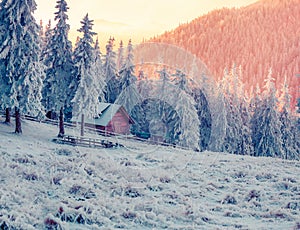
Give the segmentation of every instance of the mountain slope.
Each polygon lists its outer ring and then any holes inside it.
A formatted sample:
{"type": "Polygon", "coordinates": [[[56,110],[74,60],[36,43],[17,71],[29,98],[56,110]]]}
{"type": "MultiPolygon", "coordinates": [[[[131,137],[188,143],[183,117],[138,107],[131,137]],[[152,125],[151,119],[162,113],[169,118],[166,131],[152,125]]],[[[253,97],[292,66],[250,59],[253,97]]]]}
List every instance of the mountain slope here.
{"type": "MultiPolygon", "coordinates": [[[[287,161],[271,158],[258,158],[209,152],[200,153],[128,141],[124,143],[127,148],[111,149],[96,149],[54,144],[51,140],[57,133],[57,127],[26,121],[23,125],[24,133],[22,137],[11,132],[14,128],[0,123],[0,229],[110,229],[114,228],[135,229],[292,229],[300,226],[299,180],[300,168],[300,161],[287,161]]],[[[75,134],[80,131],[67,128],[67,134],[75,134]]]]}
{"type": "Polygon", "coordinates": [[[173,44],[184,48],[196,55],[206,64],[217,80],[222,78],[225,67],[229,70],[233,64],[242,66],[244,81],[249,91],[251,86],[255,87],[258,82],[261,87],[270,67],[273,69],[273,76],[276,80],[277,87],[280,88],[286,74],[287,76],[293,97],[293,105],[298,90],[300,79],[295,77],[295,74],[300,72],[300,0],[264,0],[248,6],[237,9],[229,9],[225,8],[213,11],[206,15],[200,17],[187,24],[184,24],[173,30],[172,30],[150,40],[154,42],[160,42],[173,44]]]}

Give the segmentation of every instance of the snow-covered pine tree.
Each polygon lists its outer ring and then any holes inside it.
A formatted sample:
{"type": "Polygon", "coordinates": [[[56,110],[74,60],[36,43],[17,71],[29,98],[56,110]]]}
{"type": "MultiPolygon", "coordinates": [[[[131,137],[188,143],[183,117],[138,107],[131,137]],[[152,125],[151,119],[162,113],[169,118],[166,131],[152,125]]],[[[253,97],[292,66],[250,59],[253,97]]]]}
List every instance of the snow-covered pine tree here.
{"type": "Polygon", "coordinates": [[[223,92],[225,98],[226,120],[227,121],[226,125],[226,134],[223,145],[223,151],[236,154],[243,154],[244,150],[242,148],[243,137],[240,132],[243,130],[243,123],[241,118],[240,107],[240,101],[239,88],[241,84],[235,65],[234,65],[229,73],[225,70],[224,77],[222,82],[223,92]]]}
{"type": "MultiPolygon", "coordinates": [[[[248,155],[252,155],[254,151],[252,139],[251,124],[251,115],[249,109],[249,101],[246,95],[242,95],[240,100],[239,109],[241,117],[242,125],[240,132],[241,138],[241,144],[240,142],[242,152],[238,154],[248,155]]],[[[243,85],[242,88],[244,88],[243,85]]]]}
{"type": "Polygon", "coordinates": [[[296,117],[294,122],[295,126],[293,127],[294,139],[295,140],[294,144],[296,151],[297,149],[298,159],[300,159],[300,119],[299,115],[300,111],[300,98],[298,98],[298,102],[297,106],[298,108],[297,113],[298,111],[298,116],[296,117]]]}
{"type": "Polygon", "coordinates": [[[95,51],[93,41],[93,36],[97,34],[92,31],[93,21],[89,19],[87,14],[81,22],[82,26],[78,31],[83,33],[83,37],[79,40],[75,48],[74,53],[74,63],[78,70],[76,79],[80,79],[78,87],[74,97],[72,101],[73,105],[73,117],[78,119],[83,113],[86,118],[93,118],[97,115],[99,102],[98,95],[99,90],[98,89],[96,80],[95,55],[95,51]]]}
{"type": "Polygon", "coordinates": [[[137,79],[135,75],[134,74],[133,53],[133,49],[132,44],[130,39],[127,47],[127,51],[124,65],[120,71],[120,86],[122,89],[121,93],[118,96],[115,102],[117,104],[123,105],[123,106],[130,115],[130,113],[134,106],[139,104],[143,101],[138,91],[135,83],[137,79]]]}
{"type": "Polygon", "coordinates": [[[253,147],[251,137],[250,116],[249,109],[249,105],[248,101],[247,96],[244,90],[244,86],[242,82],[242,71],[240,66],[238,70],[238,68],[234,65],[229,73],[225,70],[223,82],[222,83],[225,102],[226,116],[226,134],[223,146],[223,150],[231,153],[245,155],[249,155],[253,153],[253,147]]]}
{"type": "MultiPolygon", "coordinates": [[[[299,117],[300,111],[300,98],[298,98],[298,103],[297,104],[298,110],[297,108],[298,117],[296,125],[297,133],[300,134],[300,115],[299,117]]],[[[300,152],[299,153],[300,155],[300,152]]]]}
{"type": "MultiPolygon", "coordinates": [[[[154,95],[159,95],[160,99],[163,102],[158,105],[159,107],[159,113],[165,116],[167,116],[163,114],[163,112],[169,105],[167,105],[167,102],[174,101],[173,97],[172,99],[173,93],[172,95],[171,91],[177,88],[171,83],[170,74],[166,68],[167,67],[163,67],[162,69],[157,71],[157,72],[159,75],[159,80],[156,85],[154,95]]],[[[164,120],[168,120],[168,118],[166,117],[161,118],[164,120]]],[[[174,104],[176,103],[171,103],[174,104]]]]}
{"type": "Polygon", "coordinates": [[[119,45],[117,57],[117,65],[116,67],[119,73],[121,71],[125,63],[124,52],[124,50],[123,41],[121,40],[119,45]]]}
{"type": "Polygon", "coordinates": [[[291,96],[289,92],[289,87],[287,83],[287,79],[285,75],[285,79],[283,85],[282,83],[281,95],[279,99],[279,106],[280,110],[279,117],[281,124],[280,122],[281,127],[280,127],[282,138],[282,146],[284,153],[284,158],[287,159],[299,159],[299,157],[297,151],[297,141],[299,144],[299,142],[295,137],[295,131],[296,131],[295,127],[295,123],[296,119],[293,118],[291,112],[290,106],[290,102],[291,96]]]}
{"type": "Polygon", "coordinates": [[[43,22],[44,21],[40,20],[39,28],[40,28],[39,32],[39,36],[41,40],[41,50],[43,45],[44,33],[45,33],[44,30],[43,22]]]}
{"type": "Polygon", "coordinates": [[[183,90],[187,93],[191,93],[189,88],[188,85],[188,80],[186,74],[181,71],[182,70],[177,69],[175,73],[175,74],[171,75],[175,77],[174,82],[175,80],[174,84],[180,89],[183,90]]]}
{"type": "Polygon", "coordinates": [[[5,123],[10,123],[10,111],[13,104],[13,101],[11,100],[10,93],[12,86],[12,79],[8,76],[6,74],[6,63],[4,59],[6,58],[8,50],[5,44],[9,43],[8,42],[7,37],[5,34],[8,30],[8,26],[6,18],[7,14],[5,6],[7,1],[3,0],[0,4],[0,103],[1,109],[5,109],[6,117],[5,123]]]}
{"type": "Polygon", "coordinates": [[[249,98],[245,90],[245,85],[243,82],[242,70],[242,66],[240,65],[236,71],[238,74],[235,75],[235,85],[237,94],[236,95],[239,100],[239,114],[241,118],[241,122],[242,126],[240,130],[240,144],[239,142],[241,152],[239,154],[245,155],[249,155],[253,154],[254,150],[252,141],[251,124],[250,102],[249,98]]]}
{"type": "Polygon", "coordinates": [[[185,82],[183,85],[182,79],[183,74],[178,80],[177,78],[177,83],[181,82],[182,84],[175,85],[171,83],[169,71],[164,67],[158,71],[160,80],[154,93],[159,96],[159,97],[162,102],[159,106],[159,110],[162,114],[162,121],[168,121],[167,125],[168,134],[173,136],[168,137],[172,143],[174,139],[178,145],[190,148],[199,150],[199,139],[200,135],[199,128],[200,124],[195,106],[195,99],[179,87],[186,89],[188,88],[185,82]],[[170,105],[174,107],[172,109],[177,112],[175,113],[171,110],[170,105]]]}
{"type": "Polygon", "coordinates": [[[138,75],[137,88],[137,89],[142,98],[145,99],[149,98],[151,90],[153,89],[152,81],[148,79],[148,78],[144,72],[143,67],[143,65],[139,71],[138,75]]]}
{"type": "Polygon", "coordinates": [[[107,45],[106,46],[106,53],[104,67],[103,69],[105,78],[106,85],[105,94],[105,98],[108,103],[114,103],[120,92],[121,91],[117,74],[116,63],[116,54],[113,49],[114,43],[114,38],[110,38],[107,45]]]}
{"type": "Polygon", "coordinates": [[[120,86],[122,90],[132,84],[136,84],[135,83],[137,79],[135,75],[134,74],[134,67],[133,58],[134,60],[133,51],[133,47],[131,41],[130,39],[128,43],[126,57],[123,65],[120,71],[119,70],[120,78],[120,86]]]}
{"type": "Polygon", "coordinates": [[[1,18],[0,28],[1,32],[0,38],[1,38],[0,44],[1,86],[4,81],[3,88],[4,97],[2,100],[2,106],[6,107],[15,107],[16,117],[16,133],[22,133],[20,114],[21,112],[27,114],[37,116],[43,109],[40,101],[41,99],[41,82],[44,77],[44,65],[42,65],[40,61],[41,47],[41,41],[39,37],[40,29],[33,16],[33,13],[36,8],[36,4],[34,0],[26,0],[22,1],[14,0],[9,1],[2,1],[0,6],[1,10],[0,16],[1,18]]]}
{"type": "Polygon", "coordinates": [[[202,145],[202,141],[200,135],[200,131],[201,125],[198,114],[197,108],[197,104],[195,99],[196,98],[192,96],[192,92],[189,87],[188,83],[188,79],[185,73],[178,69],[173,75],[175,77],[174,82],[175,86],[177,86],[179,90],[178,91],[178,103],[175,109],[177,113],[181,120],[178,125],[179,129],[178,131],[179,135],[179,144],[185,146],[191,147],[192,148],[202,150],[206,148],[202,145]],[[188,125],[188,122],[192,122],[189,124],[193,124],[190,129],[187,127],[184,128],[184,126],[188,125]],[[199,142],[192,144],[192,139],[195,143],[197,139],[199,142]]]}
{"type": "Polygon", "coordinates": [[[43,97],[43,104],[47,111],[51,111],[57,113],[59,112],[61,108],[64,108],[64,112],[69,119],[72,110],[70,101],[74,94],[73,89],[69,86],[77,84],[77,79],[73,78],[74,66],[72,59],[72,43],[68,40],[68,35],[70,28],[69,24],[67,24],[68,17],[67,12],[69,9],[65,0],[57,0],[55,8],[57,9],[54,20],[58,22],[52,30],[50,27],[50,21],[47,27],[46,34],[46,45],[43,54],[43,62],[47,67],[46,74],[46,78],[44,81],[44,85],[42,93],[43,97]]]}
{"type": "Polygon", "coordinates": [[[173,96],[175,96],[177,102],[175,108],[176,112],[179,117],[178,121],[174,125],[175,129],[176,129],[174,133],[179,133],[177,143],[181,146],[187,147],[195,150],[199,150],[200,134],[199,130],[200,124],[195,106],[195,101],[193,97],[188,94],[182,89],[178,88],[177,93],[173,96]]]}
{"type": "Polygon", "coordinates": [[[168,87],[172,86],[171,82],[170,81],[170,75],[166,68],[167,67],[163,67],[162,69],[157,71],[157,72],[159,75],[160,84],[159,85],[159,89],[162,94],[161,93],[162,98],[166,96],[169,96],[165,94],[167,93],[166,92],[168,88],[168,87]]]}
{"type": "MultiPolygon", "coordinates": [[[[297,117],[295,123],[294,132],[295,138],[293,139],[297,141],[296,142],[295,145],[297,150],[298,156],[299,159],[300,157],[300,96],[297,100],[297,111],[296,109],[297,117]]],[[[295,75],[298,77],[300,77],[300,74],[295,75]]],[[[300,87],[298,87],[298,90],[300,90],[300,87]]]]}
{"type": "Polygon", "coordinates": [[[209,150],[217,152],[223,151],[224,139],[225,141],[227,122],[226,115],[225,102],[225,98],[223,92],[223,88],[221,84],[222,83],[219,83],[216,88],[214,92],[214,103],[211,104],[211,110],[214,110],[215,112],[212,117],[213,122],[212,123],[212,127],[213,133],[212,131],[211,136],[209,144],[209,150]]]}
{"type": "MultiPolygon", "coordinates": [[[[51,27],[51,20],[49,20],[47,25],[46,25],[45,29],[43,33],[42,42],[42,49],[41,60],[45,65],[45,59],[46,59],[49,52],[50,50],[51,52],[51,43],[50,43],[53,31],[51,27]]],[[[46,66],[46,68],[51,68],[48,66],[46,66]]],[[[52,63],[48,63],[46,64],[50,64],[52,63]]]]}
{"type": "Polygon", "coordinates": [[[252,138],[254,149],[254,156],[260,156],[275,157],[284,158],[284,153],[282,147],[282,138],[281,134],[280,125],[279,115],[277,109],[277,104],[276,91],[274,82],[274,78],[272,76],[272,70],[270,69],[267,77],[265,81],[264,89],[261,103],[255,107],[254,112],[251,123],[252,127],[252,138]]]}
{"type": "Polygon", "coordinates": [[[105,91],[104,93],[106,83],[105,83],[103,67],[102,58],[102,53],[101,55],[99,44],[98,37],[97,37],[94,48],[95,56],[95,69],[96,83],[98,90],[98,98],[100,102],[105,102],[105,91]]]}
{"type": "Polygon", "coordinates": [[[194,56],[193,61],[191,65],[191,76],[192,76],[191,80],[192,91],[191,93],[196,103],[196,108],[198,116],[200,123],[200,139],[199,146],[202,151],[209,148],[209,143],[211,139],[212,131],[212,111],[208,102],[207,97],[207,92],[210,92],[211,96],[214,89],[209,82],[209,78],[205,72],[200,73],[196,56],[194,56]]]}
{"type": "Polygon", "coordinates": [[[142,103],[137,105],[132,109],[130,114],[133,119],[134,119],[135,123],[136,124],[133,124],[131,128],[132,133],[133,133],[141,137],[148,138],[150,134],[149,127],[149,122],[147,118],[147,114],[149,114],[149,110],[147,106],[148,99],[149,99],[151,94],[151,90],[153,89],[152,81],[150,81],[144,73],[143,69],[143,65],[138,73],[137,90],[143,102],[142,103]]]}
{"type": "Polygon", "coordinates": [[[209,142],[211,138],[212,124],[212,120],[210,108],[207,100],[206,96],[203,91],[199,88],[194,87],[192,90],[192,95],[195,101],[196,105],[195,105],[198,116],[198,118],[200,122],[199,133],[200,131],[200,137],[199,146],[201,151],[208,149],[209,142]]]}
{"type": "Polygon", "coordinates": [[[257,135],[255,134],[258,133],[258,129],[261,123],[260,119],[261,113],[260,108],[262,104],[262,96],[259,84],[257,84],[255,90],[255,91],[250,101],[250,112],[251,116],[250,120],[251,136],[253,149],[253,153],[250,155],[255,156],[256,154],[255,155],[254,143],[255,145],[254,140],[253,138],[257,135]]]}
{"type": "MultiPolygon", "coordinates": [[[[299,113],[300,115],[300,98],[298,98],[297,108],[298,106],[297,113],[299,113]]],[[[298,118],[298,126],[300,132],[300,118],[298,118]]]]}

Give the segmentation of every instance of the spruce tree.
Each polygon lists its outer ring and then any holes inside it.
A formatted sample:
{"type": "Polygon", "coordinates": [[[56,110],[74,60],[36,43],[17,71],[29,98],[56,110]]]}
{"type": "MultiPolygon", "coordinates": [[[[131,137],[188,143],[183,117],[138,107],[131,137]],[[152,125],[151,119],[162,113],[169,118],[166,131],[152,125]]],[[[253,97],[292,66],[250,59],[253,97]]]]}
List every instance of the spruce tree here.
{"type": "Polygon", "coordinates": [[[154,90],[154,95],[159,95],[159,97],[162,102],[157,105],[160,112],[159,113],[163,116],[162,119],[164,120],[168,120],[168,118],[164,111],[166,111],[166,109],[169,105],[170,104],[171,106],[175,105],[173,97],[173,92],[174,94],[175,89],[178,89],[172,83],[170,78],[170,74],[166,67],[163,67],[163,68],[157,71],[157,72],[159,75],[159,81],[158,81],[154,90]]]}
{"type": "Polygon", "coordinates": [[[140,69],[139,71],[137,84],[137,88],[140,95],[141,95],[143,99],[145,99],[149,98],[151,90],[153,89],[152,81],[148,79],[148,78],[144,72],[143,69],[140,69]]]}
{"type": "Polygon", "coordinates": [[[199,150],[200,132],[199,133],[200,123],[196,109],[196,104],[194,98],[178,87],[177,92],[174,96],[175,96],[177,102],[175,108],[176,112],[179,117],[178,121],[174,125],[175,129],[176,129],[174,133],[178,133],[178,138],[177,143],[181,146],[187,147],[195,150],[199,150]]]}
{"type": "Polygon", "coordinates": [[[142,101],[142,99],[138,92],[137,88],[135,83],[137,79],[135,75],[134,74],[133,53],[133,49],[132,45],[131,40],[129,40],[125,62],[120,72],[120,86],[122,90],[115,102],[117,104],[123,105],[129,114],[130,113],[134,106],[140,104],[142,101]]]}
{"type": "MultiPolygon", "coordinates": [[[[300,113],[300,98],[298,98],[297,101],[297,111],[296,111],[298,116],[296,117],[294,122],[295,126],[293,130],[294,130],[294,138],[295,142],[294,144],[296,151],[297,149],[298,159],[300,159],[300,137],[299,139],[300,135],[300,115],[299,117],[300,113]]],[[[300,74],[295,75],[298,77],[300,77],[300,74]]],[[[297,89],[300,90],[300,87],[297,89]]]]}
{"type": "Polygon", "coordinates": [[[34,0],[27,0],[23,1],[13,0],[11,1],[2,1],[0,6],[1,10],[0,17],[1,17],[0,28],[1,32],[0,39],[0,54],[1,88],[1,92],[3,95],[1,104],[5,107],[15,107],[16,117],[16,133],[22,133],[20,113],[36,116],[43,110],[40,100],[41,100],[41,83],[44,76],[44,66],[40,63],[41,45],[41,41],[39,36],[40,28],[33,17],[33,13],[36,8],[36,4],[34,0]]]}
{"type": "Polygon", "coordinates": [[[12,83],[12,78],[7,75],[6,72],[7,61],[5,60],[8,55],[9,49],[9,47],[7,47],[10,37],[6,35],[9,29],[9,22],[6,17],[7,17],[7,10],[6,8],[7,0],[3,0],[0,4],[0,105],[2,109],[5,109],[6,117],[5,121],[6,123],[10,123],[10,110],[14,103],[11,97],[12,83]]]}
{"type": "Polygon", "coordinates": [[[99,89],[96,81],[97,75],[95,61],[96,61],[93,37],[96,33],[92,31],[93,21],[89,19],[88,14],[81,20],[82,27],[77,31],[83,33],[83,37],[79,40],[75,48],[74,53],[74,62],[77,69],[77,79],[79,79],[79,84],[76,92],[74,97],[72,101],[73,105],[73,117],[78,118],[82,113],[88,118],[93,118],[97,115],[99,102],[99,89]]]}
{"type": "Polygon", "coordinates": [[[251,122],[252,128],[252,138],[254,149],[254,156],[258,156],[275,157],[284,158],[284,152],[282,148],[282,137],[281,133],[280,126],[279,114],[277,110],[277,104],[276,91],[274,82],[274,78],[272,78],[272,71],[270,68],[268,76],[265,81],[264,89],[261,103],[255,107],[253,117],[251,122]]]}
{"type": "Polygon", "coordinates": [[[114,43],[114,38],[110,38],[107,45],[106,46],[106,53],[104,67],[103,69],[105,78],[106,85],[105,94],[105,98],[108,103],[114,103],[119,94],[121,90],[118,75],[117,77],[116,60],[116,54],[113,49],[114,43]]]}
{"type": "Polygon", "coordinates": [[[173,73],[174,78],[175,76],[174,82],[175,80],[175,84],[179,89],[183,90],[188,93],[191,93],[189,88],[188,85],[188,80],[186,74],[181,71],[182,70],[177,69],[174,75],[173,73]]]}
{"type": "MultiPolygon", "coordinates": [[[[46,64],[50,65],[52,63],[46,62],[45,63],[45,58],[47,58],[49,52],[51,52],[51,43],[50,43],[53,32],[53,29],[51,27],[51,20],[49,20],[47,25],[46,25],[45,29],[43,33],[42,42],[42,47],[41,60],[46,66],[46,64]]],[[[50,68],[50,66],[47,66],[45,67],[50,68]]]]}
{"type": "MultiPolygon", "coordinates": [[[[189,87],[188,83],[188,79],[185,73],[177,69],[174,75],[174,83],[178,88],[176,95],[178,97],[178,101],[176,107],[176,111],[180,119],[180,125],[178,125],[177,130],[179,127],[179,134],[178,138],[181,145],[190,147],[196,149],[202,150],[206,149],[207,145],[206,141],[202,138],[200,130],[203,132],[205,128],[201,130],[202,126],[201,121],[203,121],[203,126],[206,121],[203,115],[204,111],[200,112],[199,104],[204,101],[200,102],[200,98],[195,97],[195,95],[189,87]],[[188,123],[193,124],[190,128],[186,127],[188,123]],[[198,142],[196,143],[196,139],[198,142]]],[[[205,107],[200,108],[204,110],[205,107]]]]}
{"type": "Polygon", "coordinates": [[[226,133],[223,145],[223,151],[236,154],[243,154],[244,150],[242,148],[243,136],[240,132],[243,130],[243,126],[240,109],[240,104],[241,104],[240,100],[241,96],[239,93],[239,88],[241,84],[237,71],[234,65],[228,74],[225,70],[225,75],[222,83],[224,98],[226,113],[226,133]]]}
{"type": "Polygon", "coordinates": [[[9,96],[11,87],[11,82],[9,77],[5,76],[6,68],[2,59],[6,57],[7,55],[7,51],[3,52],[5,47],[1,44],[4,44],[6,37],[5,38],[5,33],[7,30],[7,25],[5,21],[6,13],[6,11],[5,6],[7,1],[3,0],[0,4],[0,56],[1,60],[0,65],[0,105],[2,109],[5,109],[6,117],[5,121],[6,123],[10,123],[10,108],[12,104],[12,103],[9,96]]]}
{"type": "Polygon", "coordinates": [[[123,41],[121,40],[119,45],[117,57],[117,65],[116,67],[119,72],[121,71],[124,65],[125,58],[124,57],[124,50],[123,41]]]}
{"type": "Polygon", "coordinates": [[[225,98],[223,92],[223,88],[221,84],[221,83],[216,86],[216,91],[215,89],[214,96],[215,102],[210,105],[211,110],[215,111],[212,117],[213,122],[212,123],[212,127],[213,133],[212,131],[211,136],[209,144],[209,150],[217,152],[223,151],[224,142],[226,134],[227,121],[226,116],[225,102],[225,98]]]}
{"type": "Polygon", "coordinates": [[[56,25],[52,30],[50,27],[50,20],[45,33],[46,45],[43,54],[43,63],[47,66],[46,73],[46,79],[44,80],[43,95],[43,104],[47,110],[57,113],[63,108],[66,115],[69,119],[72,110],[70,101],[74,94],[73,90],[70,86],[76,84],[77,79],[73,77],[74,67],[72,59],[72,43],[68,40],[68,35],[70,28],[69,24],[67,24],[68,17],[67,12],[69,8],[65,0],[57,0],[55,16],[56,25]]]}
{"type": "Polygon", "coordinates": [[[281,95],[279,99],[279,105],[280,111],[279,115],[280,123],[280,127],[282,138],[282,146],[284,153],[284,158],[287,159],[298,159],[297,146],[297,142],[299,143],[295,137],[296,135],[293,133],[296,131],[295,126],[295,120],[292,115],[290,107],[290,102],[291,96],[289,92],[289,87],[287,83],[287,78],[285,77],[284,83],[283,83],[281,91],[281,95]]]}
{"type": "Polygon", "coordinates": [[[251,117],[248,98],[244,94],[244,96],[242,96],[240,103],[239,108],[242,124],[242,126],[240,132],[241,139],[240,146],[241,144],[240,149],[243,151],[238,153],[238,154],[247,155],[252,155],[254,151],[252,140],[251,123],[251,117]]]}
{"type": "Polygon", "coordinates": [[[130,39],[128,43],[126,57],[123,65],[119,73],[120,75],[120,84],[121,90],[122,90],[132,84],[136,84],[135,83],[137,79],[135,75],[134,74],[134,67],[133,58],[134,60],[133,51],[133,47],[131,41],[130,39]]]}
{"type": "Polygon", "coordinates": [[[196,104],[195,106],[198,116],[199,122],[200,120],[200,125],[199,129],[200,137],[199,146],[201,151],[209,149],[208,148],[209,142],[211,138],[212,132],[212,117],[208,101],[206,96],[203,91],[199,88],[195,87],[192,90],[192,95],[194,99],[196,104]]]}
{"type": "Polygon", "coordinates": [[[159,79],[158,84],[154,92],[155,95],[159,95],[159,99],[163,102],[157,105],[160,112],[162,121],[166,122],[168,133],[167,139],[170,142],[174,142],[181,146],[187,147],[192,149],[199,150],[200,133],[199,130],[200,123],[198,117],[195,105],[196,105],[194,98],[179,87],[187,89],[186,83],[182,84],[177,84],[178,81],[182,83],[182,77],[186,75],[179,74],[181,75],[176,83],[176,85],[171,82],[169,71],[164,67],[158,71],[160,80],[159,79]],[[172,108],[168,107],[172,106],[172,108]]]}
{"type": "Polygon", "coordinates": [[[135,123],[136,124],[133,124],[131,128],[133,133],[137,135],[146,138],[144,137],[149,137],[150,132],[149,131],[149,122],[147,118],[147,115],[149,111],[148,107],[146,106],[151,94],[151,91],[153,88],[152,82],[148,79],[143,70],[143,66],[138,72],[138,79],[136,87],[139,94],[141,98],[142,103],[137,105],[132,109],[130,114],[133,119],[134,119],[135,123]]]}
{"type": "Polygon", "coordinates": [[[253,156],[257,155],[255,152],[255,144],[256,134],[258,133],[258,129],[261,123],[261,111],[260,109],[262,105],[262,97],[260,88],[258,84],[257,83],[256,88],[254,94],[251,99],[250,104],[250,110],[251,116],[250,120],[251,136],[252,141],[253,151],[251,155],[253,156]]]}
{"type": "Polygon", "coordinates": [[[94,48],[95,67],[95,72],[96,80],[95,78],[97,88],[98,90],[98,98],[100,102],[105,102],[105,88],[106,83],[105,83],[103,67],[102,58],[102,53],[101,55],[99,44],[98,37],[97,37],[94,48]]]}

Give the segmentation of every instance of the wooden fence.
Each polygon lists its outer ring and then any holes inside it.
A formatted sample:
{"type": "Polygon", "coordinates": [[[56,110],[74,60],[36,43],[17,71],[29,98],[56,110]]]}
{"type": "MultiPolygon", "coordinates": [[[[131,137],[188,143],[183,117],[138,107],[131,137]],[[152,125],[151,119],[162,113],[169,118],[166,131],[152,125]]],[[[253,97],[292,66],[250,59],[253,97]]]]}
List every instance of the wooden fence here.
{"type": "MultiPolygon", "coordinates": [[[[60,143],[70,144],[79,146],[92,147],[110,148],[123,146],[123,145],[105,140],[89,138],[82,137],[70,136],[67,135],[62,138],[58,138],[54,139],[55,142],[60,143]]],[[[131,140],[138,141],[153,145],[158,145],[172,147],[181,149],[185,150],[189,150],[196,151],[193,149],[169,143],[146,139],[131,135],[123,135],[116,133],[104,131],[94,128],[89,127],[85,127],[85,131],[89,133],[96,133],[102,136],[106,136],[107,137],[111,136],[115,136],[119,139],[124,140],[131,140]]],[[[44,119],[40,119],[30,116],[26,115],[21,117],[22,119],[36,122],[49,124],[53,125],[58,126],[59,121],[46,118],[44,119]]],[[[75,123],[64,122],[64,127],[75,128],[78,126],[75,123]]],[[[0,113],[2,116],[6,116],[4,112],[0,113]]],[[[14,117],[14,115],[12,112],[11,116],[14,117]]],[[[198,151],[200,150],[195,150],[198,151]]]]}
{"type": "Polygon", "coordinates": [[[113,148],[124,147],[123,145],[106,140],[93,138],[89,138],[74,136],[65,135],[64,137],[54,139],[53,141],[57,143],[63,144],[67,144],[75,146],[79,146],[97,148],[113,148]]]}

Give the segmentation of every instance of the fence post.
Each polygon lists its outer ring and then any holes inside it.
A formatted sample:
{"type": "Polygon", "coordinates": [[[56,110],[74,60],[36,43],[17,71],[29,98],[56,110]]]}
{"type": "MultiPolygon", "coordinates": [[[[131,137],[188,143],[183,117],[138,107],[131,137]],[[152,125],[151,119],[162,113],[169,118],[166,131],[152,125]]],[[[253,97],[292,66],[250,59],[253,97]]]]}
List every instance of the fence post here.
{"type": "Polygon", "coordinates": [[[84,114],[82,114],[81,119],[81,135],[83,138],[84,134],[84,114]]]}

